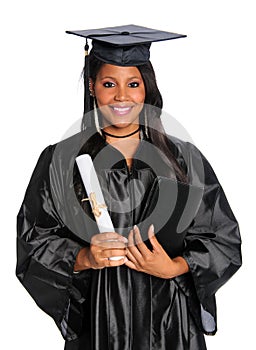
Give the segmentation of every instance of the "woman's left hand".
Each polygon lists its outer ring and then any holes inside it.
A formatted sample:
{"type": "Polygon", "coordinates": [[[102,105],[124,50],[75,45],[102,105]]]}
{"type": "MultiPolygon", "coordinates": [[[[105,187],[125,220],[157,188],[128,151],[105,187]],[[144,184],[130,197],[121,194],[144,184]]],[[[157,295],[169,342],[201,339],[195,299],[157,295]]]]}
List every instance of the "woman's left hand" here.
{"type": "Polygon", "coordinates": [[[154,226],[150,225],[148,232],[148,236],[152,246],[153,250],[150,250],[143,241],[140,234],[139,228],[136,225],[133,230],[130,231],[128,238],[128,250],[127,255],[128,261],[124,264],[129,268],[162,278],[167,279],[173,278],[177,276],[185,273],[189,271],[188,265],[184,258],[178,257],[171,259],[158,241],[154,234],[154,226]]]}

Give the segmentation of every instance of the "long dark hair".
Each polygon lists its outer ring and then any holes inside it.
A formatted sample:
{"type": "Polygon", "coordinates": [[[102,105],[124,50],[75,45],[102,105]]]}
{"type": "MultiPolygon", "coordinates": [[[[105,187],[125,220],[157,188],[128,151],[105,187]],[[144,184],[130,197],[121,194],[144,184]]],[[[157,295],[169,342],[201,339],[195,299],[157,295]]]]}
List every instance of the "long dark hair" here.
{"type": "MultiPolygon", "coordinates": [[[[151,61],[137,67],[139,70],[143,80],[145,88],[145,96],[144,107],[140,116],[145,134],[145,127],[143,119],[146,113],[148,117],[148,141],[152,143],[159,151],[160,154],[165,156],[164,161],[175,173],[177,180],[187,183],[188,182],[186,172],[179,164],[176,159],[175,154],[177,157],[178,151],[176,147],[167,136],[160,118],[163,105],[163,100],[157,85],[155,73],[151,61]]],[[[93,83],[96,81],[97,74],[104,63],[91,54],[89,57],[90,77],[93,83]]],[[[84,113],[81,129],[84,130],[88,127],[96,128],[92,113],[84,113]]],[[[94,107],[94,97],[90,95],[90,111],[92,111],[94,107]]],[[[83,112],[89,112],[88,110],[83,112]]]]}

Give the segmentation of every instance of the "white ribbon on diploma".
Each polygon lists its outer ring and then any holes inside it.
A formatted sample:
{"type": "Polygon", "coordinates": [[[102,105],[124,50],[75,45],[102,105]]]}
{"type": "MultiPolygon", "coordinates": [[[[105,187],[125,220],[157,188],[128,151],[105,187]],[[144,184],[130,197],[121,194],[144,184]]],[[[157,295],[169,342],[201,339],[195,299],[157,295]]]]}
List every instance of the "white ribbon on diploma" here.
{"type": "MultiPolygon", "coordinates": [[[[102,192],[98,178],[90,154],[84,154],[77,157],[76,160],[83,183],[88,196],[89,197],[82,200],[83,201],[89,201],[99,229],[99,233],[108,232],[115,232],[113,224],[104,201],[103,193],[102,192]]],[[[124,257],[122,256],[108,258],[111,260],[118,260],[124,257]]]]}

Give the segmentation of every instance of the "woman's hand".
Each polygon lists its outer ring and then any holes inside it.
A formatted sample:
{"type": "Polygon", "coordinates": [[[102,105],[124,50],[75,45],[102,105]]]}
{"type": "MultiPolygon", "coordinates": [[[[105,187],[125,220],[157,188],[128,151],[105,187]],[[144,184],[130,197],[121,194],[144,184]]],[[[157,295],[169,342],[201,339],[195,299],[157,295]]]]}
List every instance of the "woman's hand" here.
{"type": "Polygon", "coordinates": [[[133,230],[130,231],[128,238],[128,250],[127,255],[128,261],[124,264],[132,269],[153,275],[157,277],[168,279],[173,278],[177,276],[185,273],[189,271],[188,265],[184,258],[179,257],[172,259],[170,258],[156,238],[154,234],[154,227],[155,226],[151,225],[148,231],[148,236],[150,241],[152,245],[153,250],[151,251],[145,244],[142,240],[139,229],[136,225],[133,230]]]}
{"type": "Polygon", "coordinates": [[[127,247],[127,239],[117,233],[113,232],[107,232],[105,233],[97,234],[92,237],[90,247],[86,247],[81,249],[76,257],[76,261],[74,267],[74,271],[76,272],[91,268],[94,269],[101,269],[105,267],[110,267],[123,265],[127,260],[126,256],[127,252],[126,245],[127,247]],[[116,260],[110,260],[111,258],[123,256],[123,258],[116,260]]]}

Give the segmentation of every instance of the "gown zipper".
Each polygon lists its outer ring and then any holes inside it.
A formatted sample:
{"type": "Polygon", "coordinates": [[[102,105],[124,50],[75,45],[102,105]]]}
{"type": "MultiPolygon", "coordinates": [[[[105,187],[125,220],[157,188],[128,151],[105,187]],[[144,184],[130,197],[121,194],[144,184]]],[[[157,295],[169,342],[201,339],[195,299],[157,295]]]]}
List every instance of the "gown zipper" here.
{"type": "MultiPolygon", "coordinates": [[[[129,186],[129,191],[131,210],[131,228],[133,228],[134,224],[134,209],[133,211],[134,203],[134,186],[130,183],[133,177],[133,175],[134,159],[130,168],[130,170],[125,160],[127,174],[129,186]]],[[[129,291],[130,289],[129,297],[130,311],[129,315],[130,319],[129,325],[130,324],[128,346],[128,350],[132,350],[133,336],[132,331],[133,325],[133,321],[132,323],[133,317],[133,311],[132,307],[133,303],[132,292],[132,279],[131,272],[128,268],[129,284],[129,291]]]]}
{"type": "MultiPolygon", "coordinates": [[[[132,229],[135,224],[134,211],[134,186],[133,181],[131,185],[131,180],[133,180],[133,168],[134,166],[133,162],[129,170],[129,168],[126,162],[126,168],[129,184],[129,194],[130,198],[131,216],[131,223],[130,227],[131,225],[132,229]]],[[[134,160],[133,161],[134,163],[134,160]]]]}

